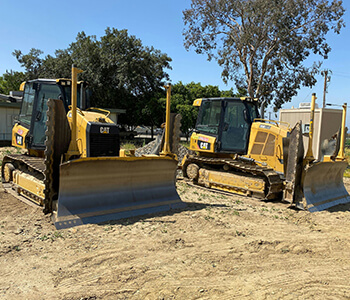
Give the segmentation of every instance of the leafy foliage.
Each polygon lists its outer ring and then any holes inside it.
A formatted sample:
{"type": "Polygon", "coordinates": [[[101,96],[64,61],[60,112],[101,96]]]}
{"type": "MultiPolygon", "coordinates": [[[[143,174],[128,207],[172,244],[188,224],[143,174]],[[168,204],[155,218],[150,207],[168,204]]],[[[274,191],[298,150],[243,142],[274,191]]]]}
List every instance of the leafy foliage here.
{"type": "Polygon", "coordinates": [[[7,71],[1,76],[0,77],[0,93],[2,94],[6,94],[6,95],[10,93],[10,91],[17,91],[19,88],[20,84],[24,81],[25,81],[25,74],[21,72],[17,72],[10,70],[12,71],[7,71]]]}
{"type": "MultiPolygon", "coordinates": [[[[214,86],[210,85],[203,86],[199,83],[192,82],[184,85],[181,81],[172,86],[171,109],[174,112],[182,114],[181,131],[188,137],[190,130],[195,127],[196,119],[197,121],[198,108],[192,106],[195,99],[202,98],[229,97],[240,96],[240,94],[235,94],[232,89],[228,91],[220,91],[218,86],[214,86]]],[[[165,98],[161,100],[164,106],[165,111],[165,98]]]]}
{"type": "Polygon", "coordinates": [[[85,71],[79,77],[88,82],[93,93],[92,105],[101,107],[118,108],[127,108],[127,114],[119,116],[121,121],[130,125],[152,122],[150,117],[141,112],[148,107],[154,106],[165,82],[170,78],[164,69],[170,69],[171,57],[152,47],[143,46],[141,40],[129,35],[127,30],[118,30],[114,28],[107,28],[104,35],[99,40],[94,36],[89,36],[82,32],[78,34],[75,42],[71,43],[67,49],[57,50],[54,56],[48,56],[41,58],[43,51],[32,48],[28,54],[24,54],[19,50],[15,50],[13,54],[25,69],[28,79],[43,77],[50,78],[70,77],[71,65],[74,64],[85,71]]]}
{"type": "Polygon", "coordinates": [[[326,34],[331,30],[338,34],[344,25],[342,17],[344,13],[341,0],[283,0],[192,0],[191,8],[183,11],[185,27],[184,36],[186,49],[193,47],[198,54],[206,53],[209,60],[214,59],[223,67],[222,76],[225,82],[229,80],[235,80],[237,87],[245,89],[250,97],[265,99],[270,103],[273,101],[275,108],[280,108],[283,103],[291,100],[301,86],[312,87],[316,82],[315,76],[322,65],[318,62],[307,68],[303,64],[312,52],[326,59],[331,49],[326,40],[326,34]]]}

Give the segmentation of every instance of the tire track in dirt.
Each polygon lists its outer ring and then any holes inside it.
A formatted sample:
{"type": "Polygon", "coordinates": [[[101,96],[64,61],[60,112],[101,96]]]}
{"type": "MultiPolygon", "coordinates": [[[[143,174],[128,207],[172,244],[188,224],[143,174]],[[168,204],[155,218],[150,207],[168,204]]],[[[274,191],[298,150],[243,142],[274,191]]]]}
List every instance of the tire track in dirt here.
{"type": "Polygon", "coordinates": [[[279,299],[322,299],[333,298],[340,299],[349,297],[350,284],[348,280],[350,273],[350,239],[348,234],[350,227],[350,212],[344,209],[333,212],[310,213],[292,210],[280,203],[264,202],[238,196],[219,195],[179,184],[178,189],[182,199],[188,203],[188,208],[171,213],[158,214],[99,225],[87,225],[60,231],[55,230],[49,217],[26,206],[9,195],[0,192],[0,298],[7,299],[159,299],[279,299]]]}

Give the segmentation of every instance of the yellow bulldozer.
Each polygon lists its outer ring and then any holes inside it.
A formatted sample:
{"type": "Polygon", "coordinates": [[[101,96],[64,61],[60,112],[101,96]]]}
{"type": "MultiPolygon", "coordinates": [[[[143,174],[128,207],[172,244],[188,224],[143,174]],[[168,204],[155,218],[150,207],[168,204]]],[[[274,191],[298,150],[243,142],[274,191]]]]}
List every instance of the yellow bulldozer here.
{"type": "Polygon", "coordinates": [[[292,129],[288,123],[268,120],[260,118],[257,100],[248,98],[216,98],[196,99],[192,105],[200,107],[195,129],[190,140],[190,149],[195,153],[186,155],[181,163],[184,178],[190,182],[206,187],[268,200],[278,199],[289,203],[299,208],[311,211],[320,211],[339,204],[350,202],[350,197],[344,186],[343,179],[343,174],[348,165],[344,153],[346,104],[343,108],[341,135],[338,133],[334,149],[328,151],[321,161],[315,161],[312,150],[312,143],[314,128],[313,123],[316,97],[313,93],[312,98],[310,117],[308,149],[305,156],[302,135],[302,125],[300,121],[292,129]]]}
{"type": "Polygon", "coordinates": [[[30,201],[42,206],[44,213],[51,213],[56,229],[67,228],[87,223],[97,223],[167,210],[184,206],[177,193],[175,185],[175,174],[177,167],[177,158],[170,150],[170,109],[170,86],[167,86],[167,103],[165,137],[164,146],[160,154],[141,157],[135,157],[120,149],[118,127],[109,117],[109,111],[96,108],[86,108],[89,98],[89,93],[84,83],[77,81],[78,73],[83,72],[72,66],[72,79],[38,79],[25,82],[22,87],[24,94],[18,119],[12,130],[12,145],[27,150],[26,154],[13,154],[4,157],[1,170],[3,187],[21,200],[30,201]]]}

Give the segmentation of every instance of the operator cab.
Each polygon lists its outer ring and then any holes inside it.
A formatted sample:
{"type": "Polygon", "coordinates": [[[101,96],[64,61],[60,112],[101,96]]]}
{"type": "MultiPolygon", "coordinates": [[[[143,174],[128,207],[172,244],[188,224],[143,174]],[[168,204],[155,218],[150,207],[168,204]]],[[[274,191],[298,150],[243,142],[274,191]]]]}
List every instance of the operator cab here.
{"type": "Polygon", "coordinates": [[[259,117],[256,101],[245,98],[204,98],[195,100],[194,105],[200,107],[196,125],[196,132],[202,134],[215,137],[217,141],[216,146],[216,152],[229,153],[246,154],[248,149],[250,129],[252,123],[254,119],[259,117]]]}
{"type": "MultiPolygon", "coordinates": [[[[24,91],[20,113],[18,117],[18,123],[28,129],[29,129],[28,140],[28,144],[31,149],[43,150],[44,148],[47,114],[47,103],[48,99],[59,99],[63,101],[66,112],[68,112],[71,101],[71,80],[67,79],[37,79],[28,81],[22,84],[20,89],[24,91]]],[[[78,84],[77,95],[78,107],[82,109],[86,108],[89,102],[90,93],[83,81],[78,84]]]]}

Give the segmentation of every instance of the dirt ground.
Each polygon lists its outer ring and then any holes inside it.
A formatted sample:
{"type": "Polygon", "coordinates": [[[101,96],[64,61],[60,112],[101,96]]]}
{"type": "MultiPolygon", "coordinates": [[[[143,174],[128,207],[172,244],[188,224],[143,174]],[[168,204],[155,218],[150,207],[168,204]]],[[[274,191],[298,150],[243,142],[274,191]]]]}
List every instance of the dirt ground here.
{"type": "MultiPolygon", "coordinates": [[[[187,203],[187,208],[101,225],[88,225],[57,231],[48,216],[43,214],[40,208],[28,206],[0,189],[0,299],[204,299],[350,299],[350,206],[346,205],[327,211],[312,213],[290,209],[287,205],[276,202],[266,202],[234,195],[224,195],[189,186],[179,180],[177,187],[182,200],[187,203]]],[[[345,179],[347,187],[350,190],[350,181],[345,179]]]]}

